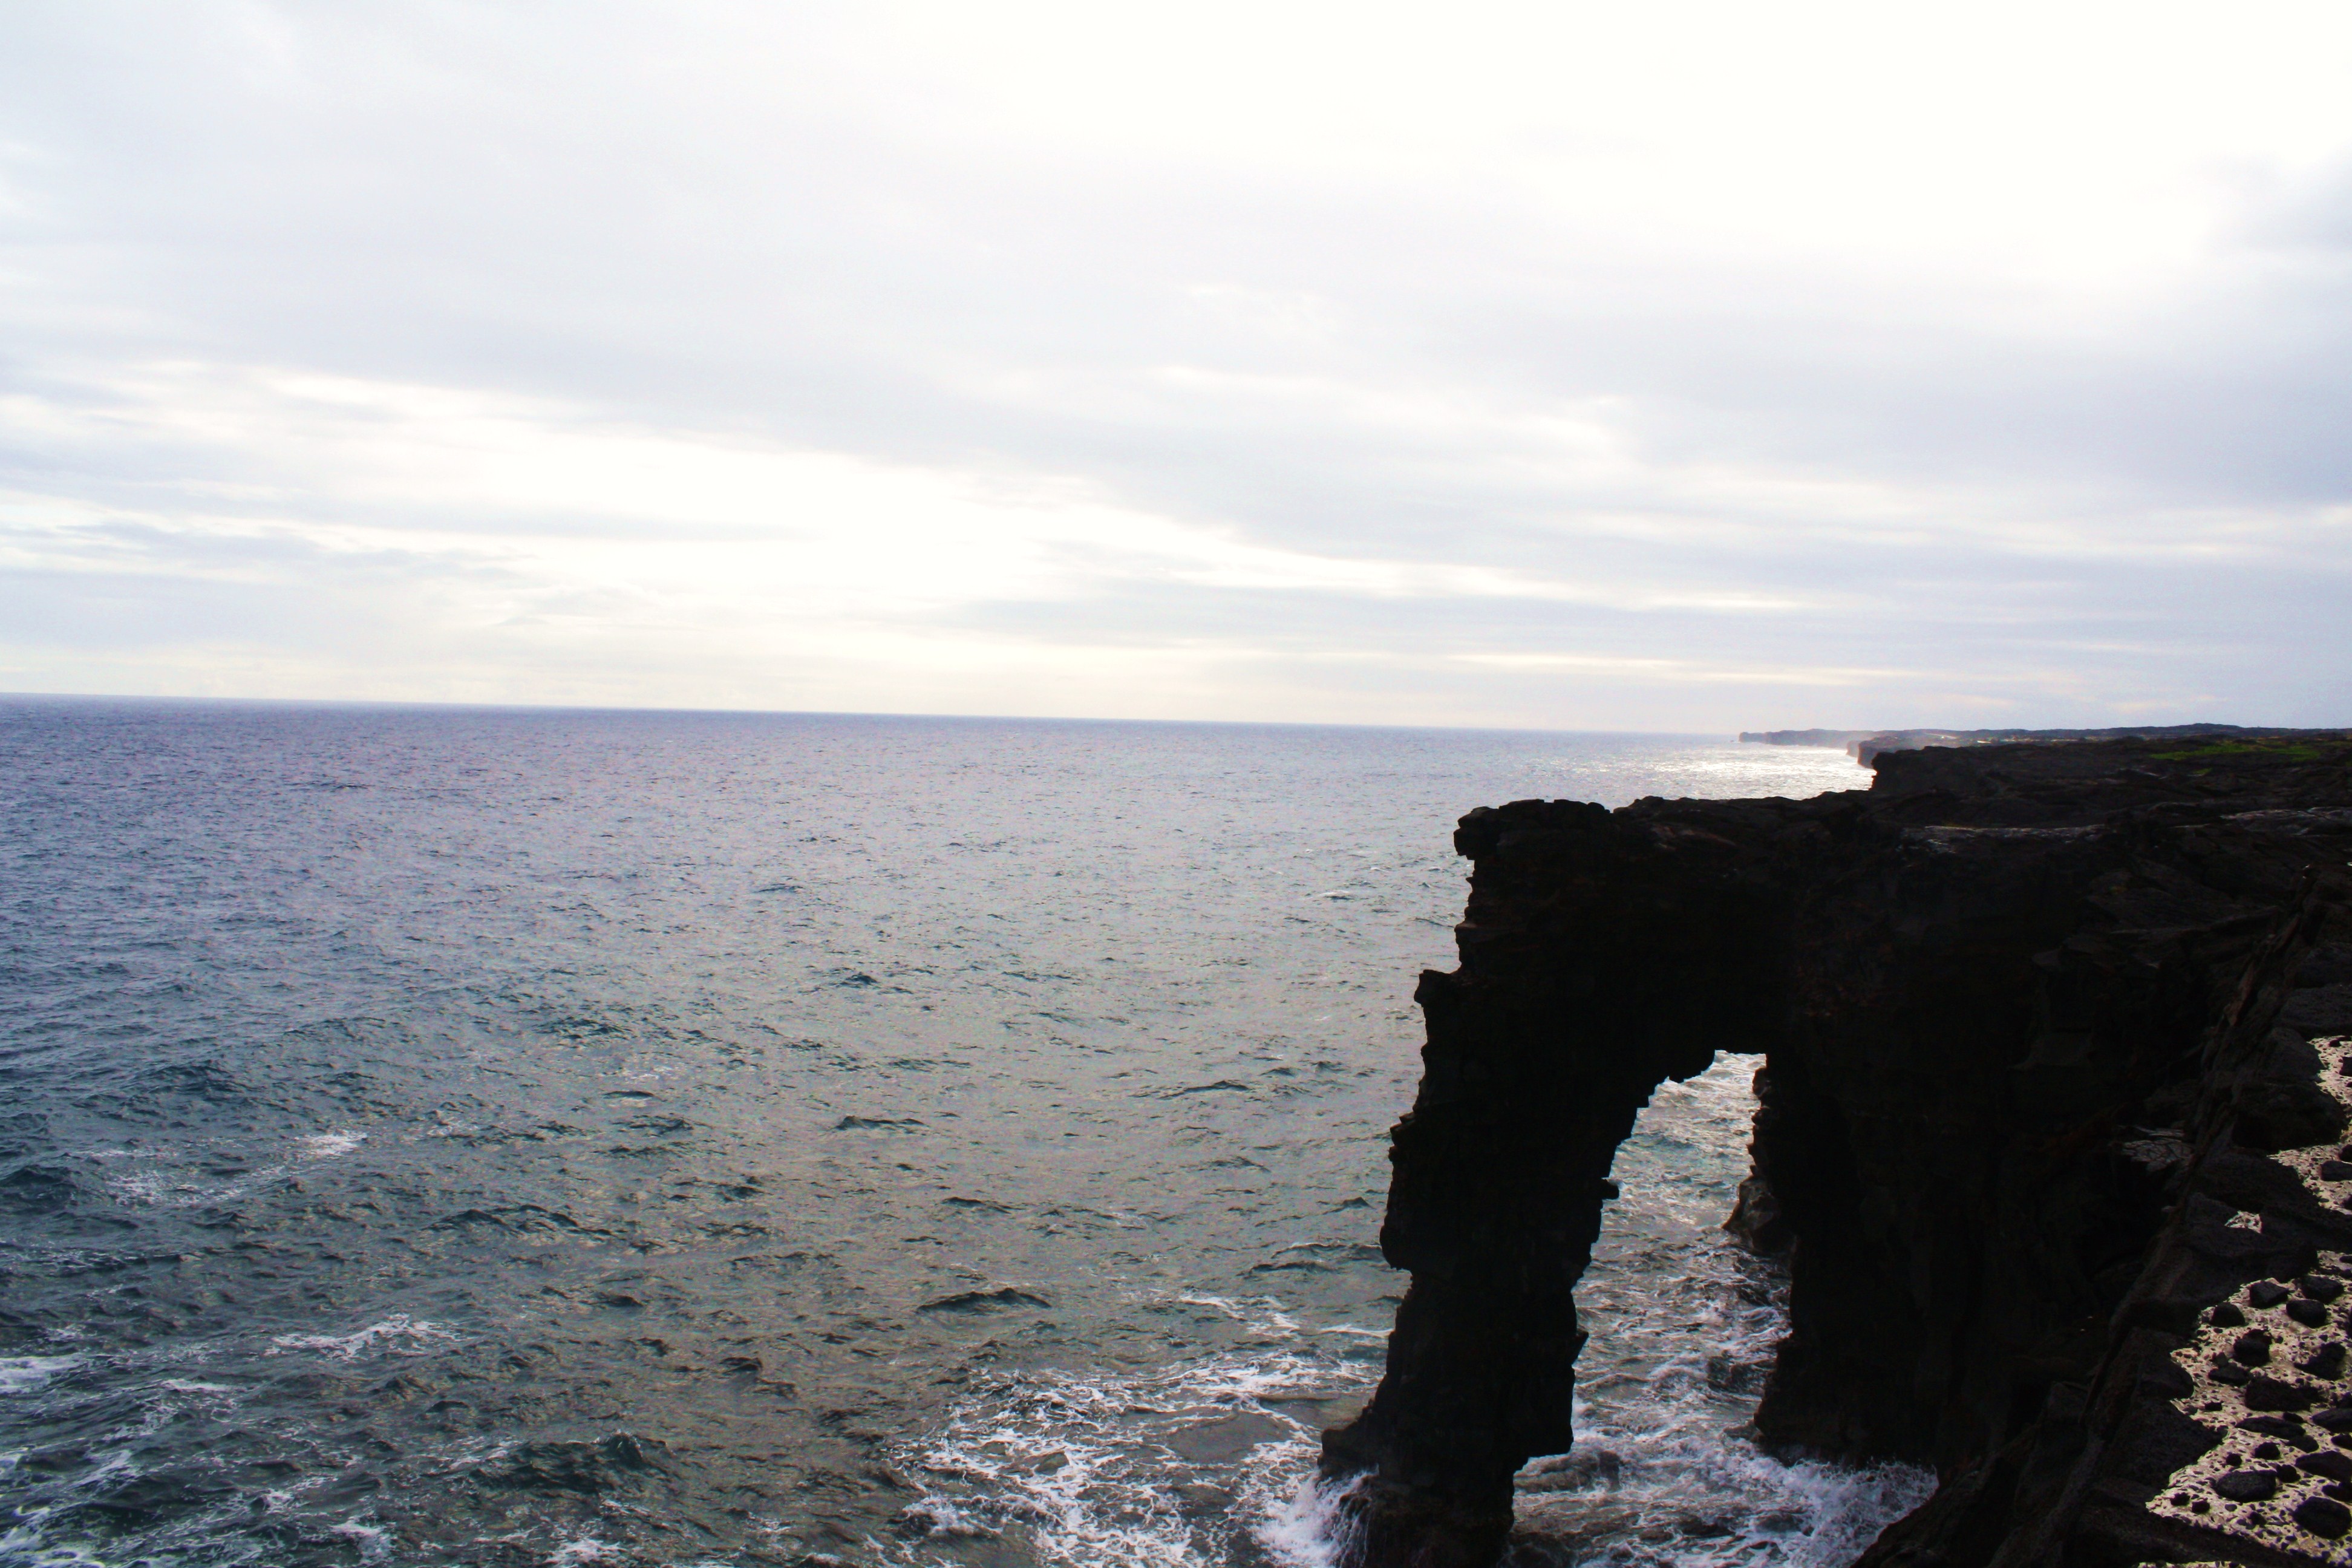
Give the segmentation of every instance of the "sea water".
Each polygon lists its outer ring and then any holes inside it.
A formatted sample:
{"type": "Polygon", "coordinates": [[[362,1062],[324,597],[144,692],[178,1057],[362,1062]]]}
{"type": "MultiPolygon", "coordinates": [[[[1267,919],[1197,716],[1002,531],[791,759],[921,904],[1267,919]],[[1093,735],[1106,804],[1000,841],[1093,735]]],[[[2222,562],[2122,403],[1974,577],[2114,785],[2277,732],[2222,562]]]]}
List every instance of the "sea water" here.
{"type": "MultiPolygon", "coordinates": [[[[1464,810],[1517,798],[1811,794],[1867,780],[1843,754],[1694,738],[816,716],[434,710],[6,700],[0,714],[0,1564],[1311,1564],[1328,1559],[1329,1500],[1310,1484],[1317,1434],[1369,1393],[1402,1283],[1377,1254],[1386,1134],[1417,1078],[1416,973],[1449,965],[1465,868],[1448,842],[1464,810]]],[[[1745,1162],[1750,1062],[1661,1090],[1618,1163],[1622,1190],[1580,1294],[1587,1318],[1577,1454],[1524,1473],[1521,1515],[1591,1560],[1835,1564],[1918,1495],[1916,1475],[1777,1466],[1738,1437],[1781,1321],[1777,1279],[1718,1232],[1745,1162]]]]}

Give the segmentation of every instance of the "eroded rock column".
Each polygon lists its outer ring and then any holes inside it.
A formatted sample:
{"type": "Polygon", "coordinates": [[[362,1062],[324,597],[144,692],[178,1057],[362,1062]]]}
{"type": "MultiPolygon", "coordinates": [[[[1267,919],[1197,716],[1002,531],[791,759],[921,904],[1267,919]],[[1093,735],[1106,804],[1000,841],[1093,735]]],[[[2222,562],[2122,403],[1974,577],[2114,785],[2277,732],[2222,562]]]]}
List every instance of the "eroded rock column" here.
{"type": "Polygon", "coordinates": [[[1389,1262],[1413,1274],[1390,1342],[1386,1376],[1362,1415],[1325,1436],[1326,1472],[1361,1477],[1354,1501],[1367,1568],[1489,1568],[1511,1528],[1511,1476],[1530,1458],[1569,1449],[1575,1361],[1582,1343],[1571,1295],[1599,1232],[1615,1152],[1659,1081],[1705,1071],[1717,1049],[1760,1050],[1783,1009],[1778,996],[1780,894],[1762,847],[1808,810],[1772,801],[1701,832],[1660,816],[1634,821],[1581,804],[1527,802],[1465,816],[1454,843],[1475,863],[1467,919],[1457,928],[1460,970],[1423,974],[1417,994],[1427,1026],[1423,1079],[1413,1107],[1392,1132],[1393,1181],[1381,1242],[1389,1262]]]}

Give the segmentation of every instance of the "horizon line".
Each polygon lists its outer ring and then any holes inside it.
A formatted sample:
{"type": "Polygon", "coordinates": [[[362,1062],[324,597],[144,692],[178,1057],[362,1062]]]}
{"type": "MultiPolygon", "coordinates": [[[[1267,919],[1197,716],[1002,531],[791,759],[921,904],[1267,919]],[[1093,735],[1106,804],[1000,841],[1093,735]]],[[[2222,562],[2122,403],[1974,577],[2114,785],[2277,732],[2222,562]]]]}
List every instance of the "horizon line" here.
{"type": "Polygon", "coordinates": [[[1738,731],[1725,730],[1643,730],[1486,724],[1390,724],[1306,720],[1200,719],[1004,713],[962,713],[912,710],[735,708],[582,703],[348,698],[295,698],[136,693],[0,691],[0,703],[86,703],[526,713],[927,720],[947,721],[1308,729],[1517,734],[1619,735],[1677,738],[1738,738],[1738,731]]]}
{"type": "MultiPolygon", "coordinates": [[[[397,699],[261,697],[136,693],[0,691],[0,702],[143,704],[228,707],[348,709],[394,710],[802,718],[892,719],[986,722],[1185,726],[1518,734],[1616,735],[1682,738],[1728,736],[1735,744],[1773,744],[1744,741],[1744,734],[1814,730],[1863,736],[1930,731],[1963,733],[2005,731],[2120,730],[2171,728],[2185,724],[2231,724],[2231,720],[2200,719],[2137,726],[2127,724],[1889,725],[1877,727],[1826,724],[1752,726],[1742,730],[1644,730],[1487,724],[1387,724],[1312,720],[1231,720],[872,710],[782,709],[397,699]]],[[[2291,729],[2306,727],[2239,724],[2247,729],[2291,729]]],[[[2345,728],[2315,724],[2314,731],[2345,728]]]]}

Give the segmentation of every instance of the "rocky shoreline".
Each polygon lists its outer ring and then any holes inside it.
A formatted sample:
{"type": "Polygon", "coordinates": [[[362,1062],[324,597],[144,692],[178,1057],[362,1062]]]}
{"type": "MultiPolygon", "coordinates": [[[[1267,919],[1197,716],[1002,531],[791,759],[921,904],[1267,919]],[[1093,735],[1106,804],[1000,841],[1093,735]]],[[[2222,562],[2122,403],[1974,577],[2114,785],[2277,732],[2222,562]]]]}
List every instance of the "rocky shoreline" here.
{"type": "Polygon", "coordinates": [[[1412,1275],[1379,1390],[1358,1419],[1326,1435],[1326,1473],[1354,1478],[1355,1558],[1369,1568],[1486,1568],[1513,1547],[1512,1477],[1532,1457],[1568,1453],[1579,1332],[1572,1293],[1603,1222],[1614,1152],[1658,1083],[1703,1072],[1719,1049],[1763,1053],[1754,1167],[1736,1220],[1757,1245],[1789,1248],[1791,1321],[1755,1421],[1761,1441],[1785,1453],[1933,1464],[1938,1491],[1880,1538],[1867,1563],[2352,1563],[2352,1383],[2345,1370],[2352,1270],[2352,1079],[2340,1072],[2352,1010],[2352,735],[2175,737],[1884,752],[1871,788],[1801,801],[1521,802],[1464,817],[1454,842],[1474,865],[1456,971],[1423,974],[1424,1073],[1413,1108],[1395,1128],[1383,1252],[1412,1275]]]}
{"type": "Polygon", "coordinates": [[[2338,732],[2210,723],[2191,723],[2179,725],[2041,730],[2016,729],[1791,730],[1739,732],[1742,743],[1843,749],[1865,768],[1883,752],[1998,744],[2070,742],[2094,740],[2255,741],[2303,737],[2324,741],[2338,732]]]}

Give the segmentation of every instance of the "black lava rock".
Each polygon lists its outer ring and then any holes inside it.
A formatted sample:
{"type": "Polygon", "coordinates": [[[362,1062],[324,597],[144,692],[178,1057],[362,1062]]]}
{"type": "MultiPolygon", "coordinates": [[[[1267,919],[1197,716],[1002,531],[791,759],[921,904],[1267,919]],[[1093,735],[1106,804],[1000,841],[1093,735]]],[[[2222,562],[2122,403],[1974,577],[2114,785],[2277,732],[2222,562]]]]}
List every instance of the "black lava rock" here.
{"type": "Polygon", "coordinates": [[[2352,1527],[2352,1511],[2340,1503],[2322,1497],[2307,1499],[2293,1510],[2294,1520],[2305,1531],[2329,1540],[2341,1539],[2352,1527]]]}
{"type": "Polygon", "coordinates": [[[2296,1417],[2289,1415],[2266,1415],[2242,1419],[2236,1424],[2238,1428],[2280,1438],[2307,1452],[2317,1446],[2296,1417]]]}
{"type": "Polygon", "coordinates": [[[2347,1116],[2343,1104],[2315,1083],[2294,1079],[2259,1078],[2243,1084],[2237,1094],[2235,1139],[2242,1146],[2267,1152],[2308,1147],[2342,1134],[2347,1116]]]}
{"type": "MultiPolygon", "coordinates": [[[[1382,1255],[1411,1275],[1380,1388],[1354,1420],[1325,1435],[1324,1474],[1353,1480],[1354,1568],[1478,1568],[1509,1550],[1514,1477],[1532,1457],[1570,1452],[1579,1333],[1570,1299],[1606,1218],[1597,1180],[1660,1082],[1704,1071],[1722,1050],[1764,1054],[1752,1153],[1793,1238],[1790,1323],[1752,1422],[1760,1443],[1857,1461],[1910,1455],[1947,1478],[1937,1500],[1890,1527],[1857,1568],[2122,1562],[2160,1521],[2131,1518],[2237,1416],[2313,1409],[2342,1384],[2284,1368],[2277,1341],[2257,1372],[2225,1355],[2212,1378],[2243,1387],[2248,1408],[2200,1420],[2178,1359],[2204,1304],[2224,1347],[2289,1300],[2322,1249],[2347,1246],[2346,1213],[2319,1214],[2271,1147],[2332,1151],[2346,1112],[2317,1083],[2322,1057],[2278,1017],[2311,951],[2352,941],[2352,735],[2194,746],[2179,737],[1881,751],[1871,787],[1800,801],[1516,802],[1464,817],[1455,847],[1474,862],[1455,970],[1425,972],[1415,994],[1429,1028],[1421,1092],[1395,1128],[1382,1255]]],[[[2273,1475],[2233,1481],[2292,1506],[2318,1486],[2273,1475]]],[[[2238,1507],[2198,1487],[2184,1508],[2224,1527],[2238,1507]]]]}
{"type": "Polygon", "coordinates": [[[2248,1409],[2263,1412],[2284,1412],[2306,1410],[2318,1401],[2315,1390],[2258,1373],[2251,1376],[2245,1387],[2244,1397],[2248,1409]]]}
{"type": "Polygon", "coordinates": [[[2339,1450],[2331,1448],[2304,1455],[2296,1463],[2298,1468],[2307,1473],[2333,1481],[2352,1480],[2352,1458],[2339,1450]]]}

